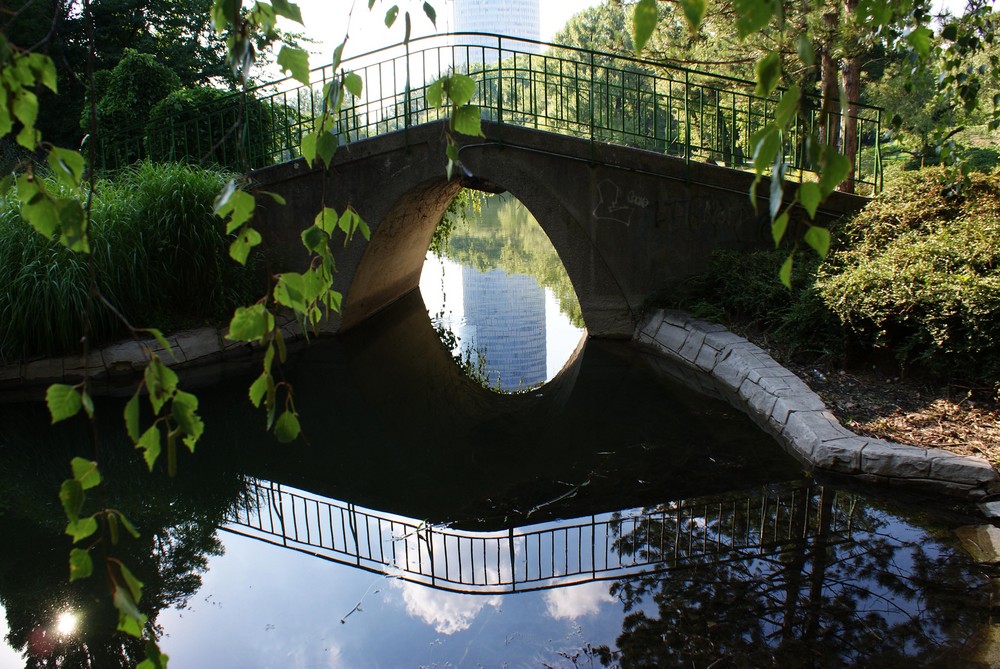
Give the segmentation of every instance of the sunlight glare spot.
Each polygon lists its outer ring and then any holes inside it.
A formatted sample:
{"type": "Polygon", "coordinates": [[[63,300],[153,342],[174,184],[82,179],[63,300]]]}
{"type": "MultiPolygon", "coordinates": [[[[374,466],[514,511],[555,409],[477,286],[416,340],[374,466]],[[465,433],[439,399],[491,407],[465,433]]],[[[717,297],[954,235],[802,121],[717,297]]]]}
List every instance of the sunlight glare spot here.
{"type": "Polygon", "coordinates": [[[78,616],[74,613],[70,611],[64,611],[57,617],[56,629],[59,634],[66,636],[70,635],[76,630],[78,623],[78,616]]]}

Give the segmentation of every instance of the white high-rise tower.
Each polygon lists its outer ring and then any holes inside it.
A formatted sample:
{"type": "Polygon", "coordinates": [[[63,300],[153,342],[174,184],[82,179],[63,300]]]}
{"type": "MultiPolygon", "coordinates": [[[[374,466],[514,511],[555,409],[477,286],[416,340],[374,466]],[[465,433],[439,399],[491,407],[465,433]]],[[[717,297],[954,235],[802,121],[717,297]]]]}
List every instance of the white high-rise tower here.
{"type": "MultiPolygon", "coordinates": [[[[478,32],[495,34],[538,41],[541,37],[540,0],[453,0],[453,15],[452,30],[456,32],[478,32]]],[[[542,49],[536,44],[519,42],[504,42],[504,49],[512,48],[520,52],[539,53],[542,49]]],[[[480,45],[489,49],[497,49],[497,40],[488,38],[456,38],[464,43],[480,45]]],[[[498,53],[494,52],[485,54],[486,62],[496,62],[498,53]]]]}

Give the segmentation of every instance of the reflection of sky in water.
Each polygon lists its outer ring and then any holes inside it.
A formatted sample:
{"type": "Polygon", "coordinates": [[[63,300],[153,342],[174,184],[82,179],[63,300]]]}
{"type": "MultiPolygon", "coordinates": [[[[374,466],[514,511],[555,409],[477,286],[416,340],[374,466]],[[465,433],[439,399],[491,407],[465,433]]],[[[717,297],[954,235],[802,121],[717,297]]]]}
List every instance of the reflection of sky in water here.
{"type": "MultiPolygon", "coordinates": [[[[441,324],[450,329],[459,338],[461,351],[481,345],[476,337],[477,323],[467,322],[464,316],[463,266],[451,260],[428,254],[421,276],[420,287],[422,297],[432,318],[442,314],[441,324]]],[[[559,302],[552,289],[537,287],[544,292],[544,323],[546,380],[550,380],[563,368],[584,334],[584,330],[573,325],[569,318],[560,309],[559,302]]],[[[491,363],[490,346],[485,346],[487,361],[491,363]]],[[[524,275],[517,275],[533,282],[536,287],[538,283],[524,275]]],[[[469,268],[466,272],[476,270],[469,268]]]]}
{"type": "Polygon", "coordinates": [[[226,535],[226,554],[210,560],[203,587],[183,611],[163,611],[158,620],[167,632],[162,647],[171,656],[171,666],[201,668],[230,666],[304,668],[454,666],[492,666],[506,663],[546,661],[559,667],[559,651],[576,652],[586,643],[613,643],[621,628],[621,605],[608,594],[609,583],[596,583],[550,591],[507,595],[465,595],[443,592],[338,565],[238,536],[226,535]]]}

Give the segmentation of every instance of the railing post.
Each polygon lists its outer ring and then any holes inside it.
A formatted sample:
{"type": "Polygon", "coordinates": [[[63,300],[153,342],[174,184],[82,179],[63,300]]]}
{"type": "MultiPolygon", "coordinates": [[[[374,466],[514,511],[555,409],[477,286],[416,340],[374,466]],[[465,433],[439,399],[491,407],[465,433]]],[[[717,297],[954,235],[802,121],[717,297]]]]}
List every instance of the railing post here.
{"type": "MultiPolygon", "coordinates": [[[[497,63],[497,120],[498,124],[503,124],[503,86],[502,73],[503,69],[502,62],[502,36],[497,35],[498,52],[497,63]]],[[[485,62],[484,69],[485,71],[485,62]]]]}
{"type": "Polygon", "coordinates": [[[594,116],[595,110],[594,106],[595,84],[595,68],[594,53],[590,51],[590,88],[588,97],[590,105],[590,111],[589,115],[590,121],[590,138],[592,146],[592,152],[595,139],[595,121],[594,116]]]}
{"type": "Polygon", "coordinates": [[[873,179],[873,194],[877,194],[881,192],[883,188],[883,170],[881,150],[881,124],[882,108],[877,108],[876,113],[875,144],[875,161],[873,179]]]}
{"type": "Polygon", "coordinates": [[[411,87],[410,72],[410,55],[409,42],[405,42],[405,49],[406,80],[404,91],[404,143],[408,148],[408,131],[410,127],[411,121],[410,115],[411,111],[410,102],[411,87]]]}
{"type": "Polygon", "coordinates": [[[690,79],[689,72],[685,70],[684,110],[685,120],[685,149],[684,147],[685,162],[689,164],[691,159],[691,139],[689,99],[690,85],[690,79]]]}

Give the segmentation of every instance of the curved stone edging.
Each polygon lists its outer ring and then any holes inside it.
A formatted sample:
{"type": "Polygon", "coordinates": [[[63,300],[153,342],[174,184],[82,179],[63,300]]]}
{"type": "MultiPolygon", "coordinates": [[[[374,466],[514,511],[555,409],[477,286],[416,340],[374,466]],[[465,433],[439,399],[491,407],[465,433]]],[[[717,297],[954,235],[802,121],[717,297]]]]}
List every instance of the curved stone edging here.
{"type": "Polygon", "coordinates": [[[746,413],[763,429],[774,436],[789,452],[815,471],[849,476],[860,481],[898,486],[976,499],[1000,492],[1000,474],[983,458],[957,455],[940,449],[927,449],[857,436],[842,426],[819,397],[795,374],[781,366],[762,349],[720,325],[699,320],[683,312],[660,310],[637,327],[634,340],[695,371],[694,378],[686,378],[746,413]]]}

